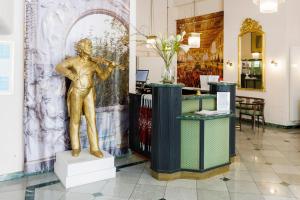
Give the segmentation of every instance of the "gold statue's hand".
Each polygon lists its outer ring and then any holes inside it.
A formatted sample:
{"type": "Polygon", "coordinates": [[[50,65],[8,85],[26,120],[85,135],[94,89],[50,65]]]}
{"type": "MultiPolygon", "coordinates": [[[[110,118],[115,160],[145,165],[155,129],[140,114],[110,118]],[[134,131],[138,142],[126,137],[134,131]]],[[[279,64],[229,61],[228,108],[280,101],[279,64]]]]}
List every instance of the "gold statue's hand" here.
{"type": "Polygon", "coordinates": [[[74,81],[78,80],[79,78],[76,74],[72,73],[69,73],[67,77],[71,80],[74,81]]]}
{"type": "Polygon", "coordinates": [[[103,61],[104,60],[100,57],[91,57],[91,60],[96,63],[99,64],[97,63],[102,63],[103,61]]]}

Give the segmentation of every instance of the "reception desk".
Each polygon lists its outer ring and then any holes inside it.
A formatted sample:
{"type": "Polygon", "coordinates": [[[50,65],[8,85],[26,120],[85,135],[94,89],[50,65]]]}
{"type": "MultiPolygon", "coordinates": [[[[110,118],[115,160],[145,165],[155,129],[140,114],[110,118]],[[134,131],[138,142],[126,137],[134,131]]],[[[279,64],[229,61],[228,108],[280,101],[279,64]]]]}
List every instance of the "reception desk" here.
{"type": "MultiPolygon", "coordinates": [[[[151,164],[152,176],[159,180],[169,180],[183,178],[199,179],[206,178],[228,171],[232,152],[231,151],[236,142],[231,140],[234,133],[232,133],[232,119],[235,119],[234,113],[219,115],[206,116],[193,114],[197,111],[202,110],[216,110],[216,93],[218,89],[214,85],[211,89],[211,94],[199,95],[182,95],[182,85],[151,84],[152,90],[152,125],[151,148],[151,164]]],[[[235,93],[233,93],[234,97],[231,99],[235,99],[235,93]]]]}

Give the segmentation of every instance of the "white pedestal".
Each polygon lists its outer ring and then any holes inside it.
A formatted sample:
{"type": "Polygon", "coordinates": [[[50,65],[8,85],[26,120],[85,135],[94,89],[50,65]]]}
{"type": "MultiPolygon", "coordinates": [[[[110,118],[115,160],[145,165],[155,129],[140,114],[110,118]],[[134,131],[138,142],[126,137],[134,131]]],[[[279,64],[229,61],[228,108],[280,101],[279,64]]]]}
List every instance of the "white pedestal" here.
{"type": "Polygon", "coordinates": [[[73,157],[70,151],[61,152],[56,154],[56,161],[54,165],[54,171],[64,186],[67,188],[78,186],[90,183],[116,177],[116,169],[114,165],[114,157],[108,153],[103,151],[105,157],[101,158],[98,158],[90,154],[87,150],[82,150],[79,157],[73,157]]]}

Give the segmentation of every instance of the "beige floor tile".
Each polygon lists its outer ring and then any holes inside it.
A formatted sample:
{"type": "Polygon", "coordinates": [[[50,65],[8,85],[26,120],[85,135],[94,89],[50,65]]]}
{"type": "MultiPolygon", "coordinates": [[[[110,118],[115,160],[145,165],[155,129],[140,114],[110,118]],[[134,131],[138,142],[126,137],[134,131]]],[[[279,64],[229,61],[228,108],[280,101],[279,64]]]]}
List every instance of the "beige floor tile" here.
{"type": "MultiPolygon", "coordinates": [[[[9,191],[1,192],[0,195],[0,199],[3,200],[24,200],[25,198],[25,190],[16,190],[14,191],[9,191]]],[[[50,199],[50,198],[47,200],[57,200],[53,198],[54,199],[50,199]]],[[[63,195],[63,194],[64,193],[60,194],[63,195]]]]}
{"type": "Polygon", "coordinates": [[[197,188],[202,190],[206,190],[221,191],[227,192],[227,187],[225,182],[219,178],[218,179],[214,178],[209,178],[211,179],[197,180],[197,188]]]}
{"type": "Polygon", "coordinates": [[[300,198],[300,185],[290,185],[289,187],[290,191],[294,194],[295,197],[300,198]]]}
{"type": "Polygon", "coordinates": [[[159,181],[151,176],[151,175],[147,173],[143,173],[140,178],[138,182],[138,184],[147,185],[152,185],[165,186],[167,185],[167,181],[159,181]]]}
{"type": "Polygon", "coordinates": [[[283,181],[290,184],[296,185],[300,185],[300,175],[290,174],[277,174],[280,178],[283,181]]]}
{"type": "Polygon", "coordinates": [[[168,187],[174,187],[189,188],[196,189],[196,180],[180,179],[176,180],[168,181],[167,186],[168,187]]]}
{"type": "Polygon", "coordinates": [[[230,199],[233,200],[264,200],[264,198],[260,195],[254,194],[250,194],[234,193],[230,193],[230,199]]]}
{"type": "Polygon", "coordinates": [[[254,163],[246,162],[244,163],[247,168],[250,172],[274,172],[273,167],[272,169],[271,165],[264,164],[258,163],[254,163]]]}
{"type": "Polygon", "coordinates": [[[232,180],[239,181],[253,181],[253,180],[249,172],[247,171],[231,171],[229,172],[224,174],[224,176],[232,180]]]}
{"type": "Polygon", "coordinates": [[[275,173],[282,174],[289,174],[300,175],[300,172],[295,166],[291,165],[285,165],[273,164],[272,167],[275,172],[275,173]]]}
{"type": "Polygon", "coordinates": [[[58,200],[62,198],[66,193],[61,191],[45,190],[36,189],[35,192],[35,198],[33,199],[38,200],[58,200]]]}
{"type": "Polygon", "coordinates": [[[295,198],[286,197],[274,196],[263,196],[265,200],[298,200],[295,198]]]}
{"type": "Polygon", "coordinates": [[[275,174],[277,173],[271,172],[252,172],[251,175],[253,178],[255,182],[262,182],[277,183],[281,183],[282,181],[278,175],[275,174]]]}
{"type": "Polygon", "coordinates": [[[19,179],[7,181],[0,182],[0,193],[2,192],[6,192],[19,190],[22,191],[20,190],[25,190],[27,186],[28,182],[27,183],[27,178],[22,178],[20,179],[19,179]]]}
{"type": "Polygon", "coordinates": [[[197,191],[194,187],[194,189],[188,188],[181,188],[171,187],[167,187],[164,198],[168,200],[197,200],[197,191]]]}
{"type": "Polygon", "coordinates": [[[96,198],[91,194],[75,193],[68,192],[62,196],[59,200],[93,200],[96,198]]]}
{"type": "Polygon", "coordinates": [[[238,163],[237,161],[236,161],[230,164],[230,171],[246,171],[248,170],[246,166],[241,161],[240,163],[240,159],[239,157],[236,159],[239,159],[238,163]]]}
{"type": "Polygon", "coordinates": [[[284,158],[276,157],[265,157],[265,161],[268,163],[272,163],[274,165],[291,165],[291,162],[287,159],[283,157],[284,158]]]}
{"type": "Polygon", "coordinates": [[[266,195],[275,196],[289,197],[293,197],[293,195],[289,189],[289,188],[280,184],[268,183],[257,183],[257,185],[262,194],[266,195]]]}
{"type": "Polygon", "coordinates": [[[108,182],[103,188],[102,190],[102,194],[106,196],[116,197],[123,198],[129,198],[135,187],[135,184],[123,183],[108,182]]]}
{"type": "Polygon", "coordinates": [[[216,191],[202,190],[198,190],[198,199],[201,200],[230,200],[230,197],[228,192],[216,191]]]}
{"type": "Polygon", "coordinates": [[[243,193],[254,194],[258,194],[260,193],[258,189],[256,184],[254,182],[242,181],[228,181],[227,183],[226,181],[227,187],[229,192],[234,193],[243,193]]]}
{"type": "Polygon", "coordinates": [[[281,158],[285,157],[284,155],[277,150],[261,150],[260,152],[263,156],[270,157],[277,157],[281,158]]]}
{"type": "Polygon", "coordinates": [[[141,176],[141,173],[135,173],[123,171],[121,171],[116,174],[116,178],[114,178],[109,180],[110,182],[123,183],[136,184],[139,180],[141,176]]]}
{"type": "Polygon", "coordinates": [[[154,185],[137,185],[134,190],[130,197],[131,199],[138,200],[157,200],[163,198],[165,194],[166,188],[166,187],[154,185]]]}

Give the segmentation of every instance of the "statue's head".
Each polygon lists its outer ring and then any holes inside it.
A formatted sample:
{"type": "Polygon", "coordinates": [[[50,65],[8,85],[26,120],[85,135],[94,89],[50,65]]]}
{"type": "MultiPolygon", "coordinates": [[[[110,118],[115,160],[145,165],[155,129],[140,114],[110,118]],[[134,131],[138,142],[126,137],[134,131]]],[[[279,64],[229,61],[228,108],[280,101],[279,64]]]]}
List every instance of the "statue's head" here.
{"type": "Polygon", "coordinates": [[[92,41],[90,39],[86,38],[84,39],[82,39],[76,43],[75,48],[77,52],[77,54],[81,56],[82,55],[86,55],[90,56],[92,53],[92,41]]]}

